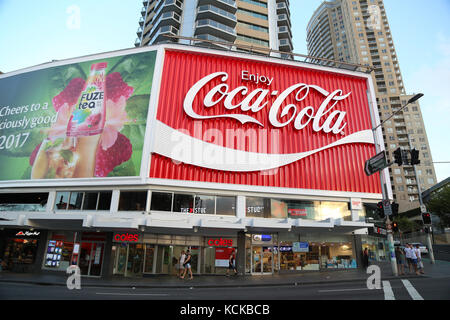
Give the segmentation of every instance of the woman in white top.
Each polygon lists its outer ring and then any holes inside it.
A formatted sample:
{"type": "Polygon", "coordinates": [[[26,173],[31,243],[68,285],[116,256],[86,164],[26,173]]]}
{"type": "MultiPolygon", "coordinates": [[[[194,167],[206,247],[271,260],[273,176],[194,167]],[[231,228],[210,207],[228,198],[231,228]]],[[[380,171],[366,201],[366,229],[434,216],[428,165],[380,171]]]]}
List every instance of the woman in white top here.
{"type": "Polygon", "coordinates": [[[182,273],[183,275],[184,269],[184,262],[186,257],[184,249],[183,251],[182,249],[179,261],[179,270],[178,277],[181,277],[182,273]]]}
{"type": "Polygon", "coordinates": [[[411,273],[411,267],[410,269],[411,264],[413,265],[415,273],[418,275],[419,275],[419,273],[417,269],[417,258],[416,253],[414,249],[411,244],[407,244],[405,250],[406,256],[408,260],[409,257],[409,273],[411,273]]]}

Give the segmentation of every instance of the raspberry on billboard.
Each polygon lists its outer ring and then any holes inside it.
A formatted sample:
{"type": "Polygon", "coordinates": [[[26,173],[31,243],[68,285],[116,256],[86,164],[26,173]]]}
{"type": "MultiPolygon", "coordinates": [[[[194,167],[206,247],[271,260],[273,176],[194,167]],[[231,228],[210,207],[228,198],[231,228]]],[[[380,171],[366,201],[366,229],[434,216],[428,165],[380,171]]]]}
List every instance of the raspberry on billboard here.
{"type": "MultiPolygon", "coordinates": [[[[235,55],[224,55],[199,52],[167,49],[165,53],[158,106],[154,128],[156,139],[153,146],[149,176],[152,178],[227,184],[369,193],[382,193],[376,175],[368,178],[364,173],[364,161],[375,153],[370,113],[368,76],[361,73],[354,73],[274,60],[242,58],[235,55]]],[[[299,210],[290,214],[303,215],[299,210]]]]}
{"type": "Polygon", "coordinates": [[[35,182],[44,182],[50,179],[125,177],[140,177],[147,116],[157,51],[145,51],[145,52],[100,56],[87,61],[76,59],[65,64],[53,63],[32,68],[28,71],[0,75],[0,181],[12,181],[31,180],[35,182]]]}

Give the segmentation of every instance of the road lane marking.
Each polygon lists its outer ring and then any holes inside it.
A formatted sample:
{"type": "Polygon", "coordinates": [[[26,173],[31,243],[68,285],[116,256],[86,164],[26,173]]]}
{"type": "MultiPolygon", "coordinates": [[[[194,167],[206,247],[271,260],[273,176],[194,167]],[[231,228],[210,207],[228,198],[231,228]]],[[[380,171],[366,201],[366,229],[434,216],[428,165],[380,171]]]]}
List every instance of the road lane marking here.
{"type": "Polygon", "coordinates": [[[383,285],[384,294],[385,296],[385,300],[395,300],[395,297],[391,286],[389,281],[382,281],[383,285]]]}
{"type": "Polygon", "coordinates": [[[104,292],[98,292],[95,294],[100,295],[114,295],[131,296],[169,296],[169,294],[144,294],[126,293],[116,293],[110,292],[112,293],[104,292]]]}
{"type": "Polygon", "coordinates": [[[403,279],[405,280],[401,280],[408,292],[414,301],[415,300],[424,300],[423,298],[413,286],[410,282],[409,280],[403,279]]]}
{"type": "MultiPolygon", "coordinates": [[[[331,292],[348,291],[356,291],[367,290],[371,290],[367,288],[355,288],[353,289],[341,289],[325,290],[318,290],[318,292],[331,292]]],[[[376,288],[375,290],[377,290],[376,288]]]]}

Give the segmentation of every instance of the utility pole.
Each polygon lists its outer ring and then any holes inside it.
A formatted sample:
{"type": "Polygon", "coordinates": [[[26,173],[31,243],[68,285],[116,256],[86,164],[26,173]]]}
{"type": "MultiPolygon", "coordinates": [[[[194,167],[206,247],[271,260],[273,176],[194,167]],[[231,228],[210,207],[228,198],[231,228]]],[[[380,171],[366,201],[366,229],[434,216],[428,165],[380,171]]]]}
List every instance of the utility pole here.
{"type": "MultiPolygon", "coordinates": [[[[426,207],[423,202],[422,195],[419,178],[418,177],[415,163],[412,163],[412,159],[411,158],[411,163],[413,167],[416,181],[419,195],[419,200],[421,212],[421,215],[426,212],[426,207]]],[[[427,240],[428,253],[430,258],[431,264],[435,264],[435,262],[433,250],[430,233],[431,233],[431,227],[427,226],[424,227],[429,229],[428,230],[426,238],[427,240]]],[[[407,134],[410,151],[412,150],[412,147],[410,138],[409,134],[407,134]]]]}
{"type": "MultiPolygon", "coordinates": [[[[388,192],[386,184],[387,179],[385,169],[380,172],[380,180],[382,188],[383,208],[386,217],[386,221],[387,237],[390,254],[391,265],[392,271],[394,276],[398,276],[397,263],[395,253],[393,236],[392,223],[389,217],[392,213],[392,210],[388,196],[388,192]]],[[[377,154],[381,151],[380,141],[377,138],[378,129],[387,121],[393,117],[411,103],[415,102],[424,95],[420,93],[409,99],[407,103],[402,107],[396,111],[383,121],[376,125],[376,115],[371,111],[371,115],[373,127],[372,131],[377,154]]],[[[368,93],[369,102],[371,98],[368,93]]]]}

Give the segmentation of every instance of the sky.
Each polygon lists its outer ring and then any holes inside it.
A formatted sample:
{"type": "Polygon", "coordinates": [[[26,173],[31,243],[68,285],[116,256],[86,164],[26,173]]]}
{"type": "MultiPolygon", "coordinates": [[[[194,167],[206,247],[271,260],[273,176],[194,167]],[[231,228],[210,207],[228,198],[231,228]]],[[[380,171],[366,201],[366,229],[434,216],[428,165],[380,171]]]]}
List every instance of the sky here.
{"type": "MultiPolygon", "coordinates": [[[[0,71],[8,72],[50,61],[134,47],[142,5],[142,1],[134,0],[57,0],[0,0],[0,71]]],[[[450,0],[385,0],[384,2],[405,86],[407,93],[425,93],[420,103],[434,162],[450,162],[450,146],[447,129],[450,124],[450,100],[447,96],[450,91],[450,0]]],[[[293,38],[294,52],[306,54],[306,27],[311,15],[323,0],[291,0],[290,4],[293,38]]],[[[439,164],[434,163],[438,182],[450,176],[450,163],[439,164]]]]}

